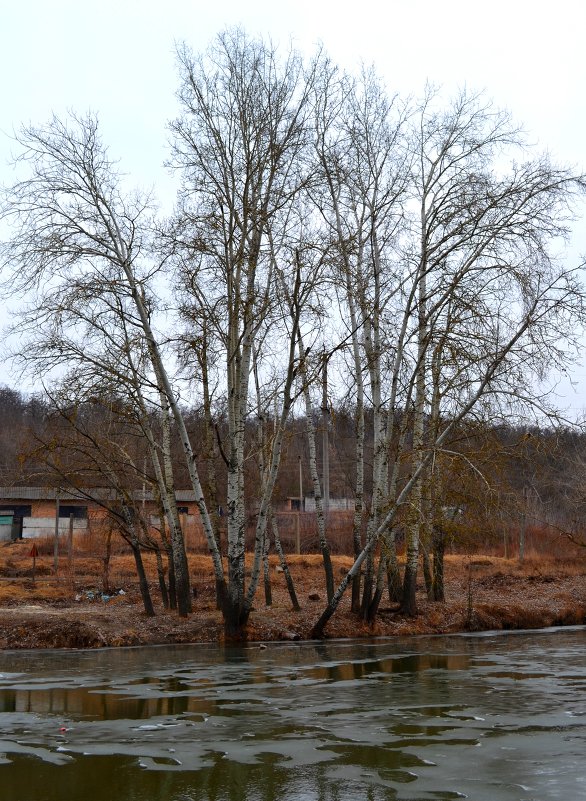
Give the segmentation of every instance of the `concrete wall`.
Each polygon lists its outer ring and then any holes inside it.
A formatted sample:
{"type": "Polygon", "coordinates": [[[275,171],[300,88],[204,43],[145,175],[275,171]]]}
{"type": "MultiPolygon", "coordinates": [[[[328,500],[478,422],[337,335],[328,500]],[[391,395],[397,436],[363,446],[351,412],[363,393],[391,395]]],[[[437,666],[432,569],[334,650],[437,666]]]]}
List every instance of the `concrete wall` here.
{"type": "MultiPolygon", "coordinates": [[[[55,518],[54,517],[25,517],[23,520],[23,539],[30,538],[53,536],[55,531],[55,518]]],[[[86,533],[88,526],[88,521],[85,519],[73,519],[73,528],[75,533],[86,533]]],[[[68,534],[70,521],[66,518],[59,519],[59,536],[65,536],[68,534]]]]}
{"type": "Polygon", "coordinates": [[[12,524],[0,524],[0,542],[11,541],[12,524]]]}
{"type": "MultiPolygon", "coordinates": [[[[347,498],[330,498],[329,503],[329,511],[345,511],[354,509],[354,500],[347,498]]],[[[305,505],[304,510],[306,512],[316,512],[315,498],[306,496],[304,500],[305,505]]]]}

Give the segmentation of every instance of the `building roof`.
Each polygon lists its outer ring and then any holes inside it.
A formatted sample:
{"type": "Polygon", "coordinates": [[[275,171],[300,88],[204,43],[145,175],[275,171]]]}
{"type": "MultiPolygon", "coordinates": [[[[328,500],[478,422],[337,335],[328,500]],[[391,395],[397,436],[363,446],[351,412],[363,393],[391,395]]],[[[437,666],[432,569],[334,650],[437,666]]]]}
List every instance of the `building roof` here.
{"type": "MultiPolygon", "coordinates": [[[[69,500],[90,501],[94,498],[101,501],[116,499],[116,492],[109,488],[70,488],[66,490],[47,487],[13,486],[0,486],[0,501],[11,500],[54,500],[58,497],[60,501],[69,500]]],[[[177,490],[175,494],[177,502],[195,502],[196,496],[194,490],[177,490]]],[[[136,501],[146,500],[153,501],[155,496],[152,491],[134,490],[132,494],[136,501]]]]}

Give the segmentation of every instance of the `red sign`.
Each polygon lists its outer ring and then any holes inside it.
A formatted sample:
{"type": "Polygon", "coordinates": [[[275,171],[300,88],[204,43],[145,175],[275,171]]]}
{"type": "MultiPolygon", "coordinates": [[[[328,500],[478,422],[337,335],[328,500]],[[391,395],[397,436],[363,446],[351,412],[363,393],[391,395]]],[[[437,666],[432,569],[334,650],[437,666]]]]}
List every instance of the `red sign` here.
{"type": "Polygon", "coordinates": [[[36,544],[33,544],[29,556],[33,558],[36,558],[39,554],[38,555],[38,550],[36,544]]]}

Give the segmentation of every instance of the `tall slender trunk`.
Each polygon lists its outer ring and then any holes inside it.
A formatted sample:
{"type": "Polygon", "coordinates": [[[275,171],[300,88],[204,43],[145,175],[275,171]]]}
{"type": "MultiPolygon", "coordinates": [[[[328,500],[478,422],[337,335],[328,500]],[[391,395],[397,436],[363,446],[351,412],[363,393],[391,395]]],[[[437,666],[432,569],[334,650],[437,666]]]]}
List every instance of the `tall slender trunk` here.
{"type": "Polygon", "coordinates": [[[272,605],[272,593],[269,561],[268,557],[270,545],[270,538],[267,530],[264,537],[263,558],[263,578],[265,598],[265,604],[267,607],[272,605]]]}
{"type": "Polygon", "coordinates": [[[419,548],[422,489],[423,451],[424,401],[424,379],[422,375],[418,380],[413,429],[413,443],[412,466],[413,475],[417,476],[409,500],[408,524],[406,528],[407,539],[406,560],[401,607],[401,612],[409,616],[416,616],[417,612],[416,593],[419,548]]]}
{"type": "MultiPolygon", "coordinates": [[[[358,331],[358,323],[356,305],[353,294],[353,288],[350,276],[350,266],[348,262],[345,269],[347,302],[350,315],[353,360],[354,364],[354,378],[356,385],[356,410],[355,461],[356,465],[354,510],[352,534],[354,557],[358,556],[362,547],[362,528],[364,512],[364,454],[365,430],[364,385],[358,331]]],[[[351,605],[352,611],[357,614],[360,610],[361,570],[354,577],[352,584],[352,596],[351,605]]]]}
{"type": "Polygon", "coordinates": [[[393,535],[393,547],[388,554],[386,562],[387,568],[386,572],[389,601],[391,604],[400,602],[402,593],[401,580],[399,565],[397,558],[396,550],[394,546],[394,533],[393,535]]]}
{"type": "Polygon", "coordinates": [[[128,508],[124,503],[123,508],[123,514],[125,521],[125,526],[127,533],[127,540],[130,544],[135,562],[139,584],[140,592],[145,612],[147,616],[155,616],[154,606],[153,605],[142,557],[140,542],[128,508]]]}
{"type": "Polygon", "coordinates": [[[255,270],[250,263],[245,297],[240,297],[240,281],[234,281],[239,296],[230,305],[228,319],[228,343],[226,367],[228,382],[228,437],[229,445],[227,471],[227,506],[226,510],[228,547],[227,552],[228,580],[224,603],[225,632],[227,637],[241,639],[247,616],[245,605],[246,580],[245,563],[246,535],[246,511],[244,489],[245,430],[252,356],[254,326],[252,317],[253,311],[251,299],[254,295],[253,285],[255,270]]]}
{"type": "MultiPolygon", "coordinates": [[[[366,544],[335,592],[332,600],[326,607],[312,629],[311,636],[316,638],[322,636],[325,627],[335,612],[348,586],[371,550],[379,539],[391,527],[399,509],[410,497],[422,471],[432,457],[434,451],[429,449],[402,488],[386,513],[377,530],[375,538],[366,544]]],[[[456,426],[467,416],[487,390],[506,357],[519,341],[529,326],[538,301],[534,299],[527,312],[523,323],[503,345],[488,365],[479,379],[475,388],[456,415],[451,418],[433,444],[435,450],[439,450],[453,432],[456,426]]]]}
{"type": "MultiPolygon", "coordinates": [[[[355,449],[356,467],[356,479],[353,524],[353,550],[355,560],[359,554],[362,547],[362,524],[364,505],[364,449],[365,427],[364,405],[363,390],[357,391],[355,449]]],[[[360,609],[361,571],[353,578],[351,608],[354,613],[358,613],[360,609]]]]}
{"type": "Polygon", "coordinates": [[[417,306],[417,361],[415,371],[415,397],[413,415],[413,434],[412,467],[413,475],[417,476],[410,498],[409,520],[407,528],[407,550],[401,611],[408,616],[415,616],[417,612],[416,594],[420,531],[422,514],[422,485],[424,468],[426,463],[424,459],[424,437],[426,390],[426,356],[428,344],[427,295],[427,272],[428,266],[426,252],[426,211],[424,199],[421,209],[421,249],[417,280],[418,285],[417,290],[418,301],[417,306]]]}
{"type": "MultiPolygon", "coordinates": [[[[161,538],[165,545],[165,551],[172,554],[173,570],[170,574],[169,601],[171,609],[178,609],[175,577],[177,564],[182,567],[184,575],[187,575],[187,589],[183,581],[183,593],[190,593],[184,542],[177,510],[171,457],[170,434],[170,424],[168,412],[168,400],[166,394],[160,391],[159,395],[161,403],[162,426],[163,436],[161,445],[156,442],[139,381],[135,381],[135,390],[141,413],[140,425],[147,444],[158,492],[161,538]],[[168,523],[171,537],[167,539],[166,522],[168,523]],[[163,466],[161,466],[160,453],[163,457],[163,466]],[[171,586],[171,575],[174,581],[171,586]]],[[[191,600],[189,596],[186,602],[184,596],[184,602],[178,612],[184,617],[191,611],[191,600]]]]}
{"type": "Polygon", "coordinates": [[[374,592],[365,617],[367,621],[373,623],[378,612],[384,589],[384,578],[386,570],[386,558],[381,554],[378,564],[374,592]]]}
{"type": "Polygon", "coordinates": [[[174,568],[177,609],[180,616],[184,617],[192,612],[191,590],[189,576],[189,570],[184,538],[178,513],[171,455],[171,438],[168,402],[165,394],[161,392],[160,397],[162,409],[162,446],[166,508],[170,532],[170,539],[174,568]]]}
{"type": "Polygon", "coordinates": [[[176,591],[175,568],[172,550],[169,542],[165,547],[165,552],[167,560],[168,570],[168,583],[169,603],[170,609],[175,610],[177,609],[177,595],[176,591]]]}
{"type": "Polygon", "coordinates": [[[260,575],[261,560],[267,536],[267,529],[270,516],[272,499],[279,468],[286,425],[293,402],[293,387],[300,364],[295,358],[302,305],[299,299],[302,287],[300,256],[296,251],[296,266],[294,286],[291,293],[286,294],[290,310],[291,322],[286,375],[281,395],[280,411],[277,410],[277,401],[275,401],[274,429],[265,468],[265,449],[262,407],[255,350],[251,347],[251,351],[257,398],[258,413],[261,420],[260,432],[261,440],[261,473],[262,489],[255,533],[255,543],[250,581],[241,616],[241,622],[246,622],[252,606],[260,575]]]}
{"type": "Polygon", "coordinates": [[[432,565],[430,557],[429,548],[430,543],[425,540],[422,543],[420,540],[420,545],[422,556],[422,562],[425,587],[428,600],[433,601],[433,586],[432,565]]]}
{"type": "Polygon", "coordinates": [[[433,593],[433,600],[440,602],[445,602],[444,573],[445,535],[441,527],[435,525],[432,539],[433,551],[433,575],[432,579],[433,593]]]}
{"type": "MultiPolygon", "coordinates": [[[[364,510],[364,453],[365,431],[364,392],[363,367],[359,338],[360,325],[358,319],[355,291],[355,281],[352,274],[352,260],[344,233],[338,194],[334,186],[333,178],[328,161],[321,152],[321,156],[329,187],[335,218],[335,228],[341,251],[343,276],[350,321],[350,327],[354,368],[354,378],[356,389],[355,481],[354,511],[352,536],[354,556],[357,559],[362,547],[362,533],[364,510]]],[[[354,613],[360,613],[361,577],[360,569],[353,578],[351,608],[354,613]]],[[[359,275],[364,250],[361,236],[357,236],[359,243],[356,271],[359,275]]]]}
{"type": "Polygon", "coordinates": [[[303,342],[300,334],[298,339],[300,366],[300,375],[303,382],[303,393],[305,405],[306,428],[309,456],[309,470],[314,492],[319,545],[322,557],[326,581],[326,591],[329,603],[333,599],[334,591],[333,571],[329,547],[326,534],[322,492],[317,465],[316,434],[306,367],[305,368],[303,342]]]}
{"type": "Polygon", "coordinates": [[[106,535],[104,554],[102,558],[102,590],[104,594],[110,594],[110,568],[111,554],[112,530],[109,525],[106,535]]]}
{"type": "MultiPolygon", "coordinates": [[[[445,602],[444,577],[444,560],[445,534],[438,524],[438,514],[436,508],[438,477],[438,468],[437,461],[434,456],[427,471],[428,488],[427,493],[427,510],[429,535],[432,557],[432,568],[430,598],[434,601],[445,602]]],[[[433,350],[431,361],[431,376],[432,388],[429,425],[429,441],[431,446],[435,441],[439,433],[440,423],[441,388],[440,384],[443,352],[447,337],[445,333],[433,350]]],[[[450,330],[451,304],[449,302],[447,311],[448,319],[445,328],[446,332],[450,330]]]]}
{"type": "Polygon", "coordinates": [[[162,557],[160,549],[158,547],[155,551],[157,569],[157,573],[162,602],[165,610],[169,609],[169,598],[167,586],[165,579],[164,569],[162,557]]]}
{"type": "MultiPolygon", "coordinates": [[[[382,400],[381,373],[381,350],[379,321],[380,313],[380,277],[378,260],[375,260],[374,279],[374,296],[370,316],[364,308],[365,323],[364,328],[364,346],[368,368],[373,411],[373,449],[372,494],[370,514],[367,530],[367,541],[375,536],[380,518],[380,512],[385,500],[385,493],[388,483],[388,445],[386,435],[386,423],[382,400]]],[[[376,584],[374,565],[375,548],[369,551],[366,564],[361,611],[363,619],[369,619],[370,611],[376,584]]],[[[377,575],[382,574],[377,569],[377,575]]]]}
{"type": "Polygon", "coordinates": [[[174,394],[161,354],[160,350],[151,326],[148,312],[141,289],[134,275],[130,258],[122,236],[117,230],[117,239],[120,250],[120,262],[128,283],[134,304],[140,318],[142,329],[146,339],[151,360],[168,402],[177,427],[185,457],[190,479],[200,514],[207,543],[212,559],[216,580],[223,585],[225,581],[220,553],[217,544],[197,468],[196,459],[186,427],[184,419],[174,394]]]}
{"type": "Polygon", "coordinates": [[[431,557],[432,547],[433,525],[433,489],[432,485],[433,479],[433,459],[422,472],[422,479],[420,535],[420,544],[422,555],[422,561],[425,585],[428,600],[433,601],[433,583],[431,557]]]}
{"type": "Polygon", "coordinates": [[[135,562],[139,583],[140,592],[144,608],[146,615],[150,617],[155,616],[155,613],[149,588],[141,552],[140,546],[136,540],[132,539],[130,544],[135,562]]]}
{"type": "Polygon", "coordinates": [[[166,590],[168,598],[168,608],[172,610],[177,610],[177,604],[175,582],[175,575],[172,548],[167,532],[167,518],[165,508],[159,491],[158,500],[160,526],[159,530],[162,546],[164,552],[167,565],[168,575],[168,583],[166,590]]]}
{"type": "Polygon", "coordinates": [[[263,473],[262,492],[255,534],[255,545],[250,583],[245,601],[244,614],[248,615],[251,609],[259,578],[261,557],[264,546],[274,489],[278,474],[286,425],[293,402],[293,387],[299,365],[295,357],[296,345],[299,328],[301,305],[298,301],[298,295],[301,284],[301,273],[299,260],[297,260],[297,268],[291,308],[291,327],[288,356],[287,371],[283,388],[280,412],[275,412],[275,422],[267,466],[263,473]]]}
{"type": "Polygon", "coordinates": [[[275,542],[275,546],[279,559],[280,565],[283,571],[288,591],[294,611],[300,611],[300,606],[297,598],[293,580],[291,575],[286,557],[282,547],[277,521],[275,515],[271,512],[271,525],[275,542]]]}
{"type": "MultiPolygon", "coordinates": [[[[210,390],[210,383],[208,353],[208,335],[207,326],[204,321],[201,346],[195,348],[196,355],[200,367],[202,387],[204,422],[203,446],[201,457],[206,465],[205,478],[205,488],[210,517],[218,550],[222,552],[222,527],[223,519],[219,511],[220,506],[218,492],[218,486],[216,465],[218,454],[218,447],[215,435],[217,431],[212,411],[212,398],[210,390]]],[[[224,582],[218,580],[217,575],[215,580],[216,592],[216,606],[220,611],[223,607],[224,591],[224,582]]]]}
{"type": "Polygon", "coordinates": [[[212,410],[212,396],[210,390],[210,382],[208,356],[208,340],[207,327],[204,323],[203,340],[200,347],[196,348],[196,354],[200,368],[202,388],[204,421],[203,444],[201,456],[206,466],[206,496],[209,500],[210,517],[216,537],[218,548],[221,548],[220,537],[220,527],[219,502],[217,484],[216,460],[218,455],[218,449],[216,440],[214,418],[212,410]]]}

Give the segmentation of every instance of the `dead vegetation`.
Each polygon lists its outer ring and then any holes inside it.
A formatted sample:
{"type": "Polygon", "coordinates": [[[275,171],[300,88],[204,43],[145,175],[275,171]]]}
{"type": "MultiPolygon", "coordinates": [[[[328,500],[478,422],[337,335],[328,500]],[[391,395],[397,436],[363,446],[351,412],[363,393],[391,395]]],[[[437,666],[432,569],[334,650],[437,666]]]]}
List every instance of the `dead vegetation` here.
{"type": "MultiPolygon", "coordinates": [[[[42,546],[35,562],[35,576],[32,580],[31,542],[17,542],[0,547],[0,646],[4,648],[90,648],[162,643],[217,641],[222,638],[222,617],[216,609],[214,587],[209,556],[189,554],[195,613],[185,620],[163,609],[156,596],[155,559],[147,553],[145,560],[157,613],[153,619],[144,616],[131,556],[120,552],[112,556],[109,572],[109,594],[102,594],[103,563],[99,556],[77,549],[72,560],[61,554],[57,576],[54,572],[52,547],[42,546]]],[[[428,602],[421,581],[418,590],[419,616],[412,618],[403,617],[384,599],[376,623],[370,626],[349,612],[349,597],[344,598],[340,608],[327,627],[327,637],[363,637],[445,633],[470,630],[515,629],[586,623],[586,559],[531,558],[521,563],[494,556],[447,556],[446,561],[446,604],[428,602]]],[[[305,639],[324,606],[325,596],[321,556],[312,554],[290,557],[290,565],[301,607],[299,612],[292,611],[283,576],[277,569],[276,558],[270,557],[273,604],[267,608],[260,586],[247,630],[248,641],[305,639]]],[[[351,567],[350,556],[335,556],[333,560],[337,580],[351,567]]]]}

